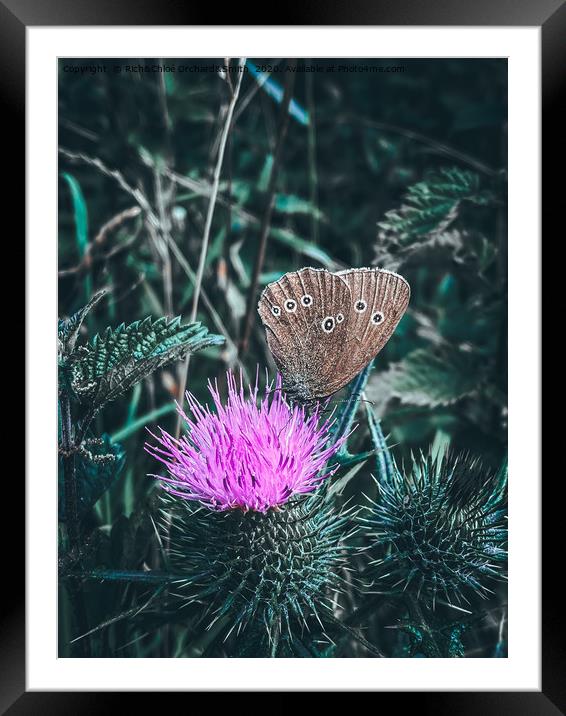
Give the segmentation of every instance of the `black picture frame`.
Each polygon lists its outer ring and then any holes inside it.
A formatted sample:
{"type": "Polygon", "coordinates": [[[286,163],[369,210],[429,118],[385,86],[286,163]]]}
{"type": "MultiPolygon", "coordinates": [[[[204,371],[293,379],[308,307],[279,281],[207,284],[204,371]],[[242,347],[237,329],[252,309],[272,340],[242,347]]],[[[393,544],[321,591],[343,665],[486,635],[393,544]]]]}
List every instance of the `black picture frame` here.
{"type": "MultiPolygon", "coordinates": [[[[561,143],[558,111],[563,95],[563,75],[566,64],[566,7],[562,0],[464,0],[374,1],[304,0],[299,5],[286,5],[280,17],[285,25],[405,25],[540,26],[542,30],[542,86],[543,137],[542,150],[545,194],[543,198],[543,226],[548,228],[562,204],[558,196],[562,183],[549,180],[559,169],[561,143]]],[[[0,0],[0,90],[5,128],[1,136],[14,154],[10,161],[10,207],[19,206],[24,213],[25,78],[26,26],[105,25],[214,25],[221,14],[222,25],[266,25],[265,5],[256,7],[228,3],[221,13],[213,4],[181,3],[174,0],[135,0],[115,2],[107,0],[0,0]]],[[[420,713],[475,715],[527,714],[531,716],[552,716],[566,711],[566,651],[564,647],[564,612],[557,581],[556,564],[551,565],[551,545],[560,543],[560,504],[547,489],[543,500],[544,528],[542,643],[542,690],[538,692],[482,692],[404,693],[404,706],[413,706],[420,713]]],[[[25,692],[25,663],[24,522],[15,522],[9,529],[11,538],[21,549],[13,551],[13,564],[2,564],[4,595],[8,602],[0,612],[0,714],[97,714],[107,710],[118,701],[131,708],[131,694],[63,692],[25,692]]],[[[24,482],[19,461],[8,489],[14,505],[25,505],[24,482]]],[[[399,699],[399,694],[381,693],[376,708],[389,710],[391,699],[399,699]]],[[[28,395],[27,421],[31,419],[32,397],[28,395]]],[[[11,236],[8,243],[20,247],[19,238],[11,236]]]]}

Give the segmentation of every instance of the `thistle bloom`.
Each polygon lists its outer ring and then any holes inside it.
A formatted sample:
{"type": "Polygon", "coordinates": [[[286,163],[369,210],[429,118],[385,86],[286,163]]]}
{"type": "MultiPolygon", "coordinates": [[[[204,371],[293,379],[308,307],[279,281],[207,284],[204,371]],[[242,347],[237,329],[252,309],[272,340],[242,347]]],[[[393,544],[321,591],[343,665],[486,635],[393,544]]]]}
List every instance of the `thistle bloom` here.
{"type": "Polygon", "coordinates": [[[227,372],[228,398],[223,406],[217,384],[208,384],[215,408],[215,412],[201,405],[190,392],[186,396],[192,417],[188,417],[179,405],[177,409],[187,426],[187,432],[178,440],[160,428],[160,436],[152,435],[158,442],[157,446],[146,444],[146,450],[167,467],[168,477],[156,476],[168,492],[186,500],[198,501],[213,510],[223,511],[235,508],[265,513],[271,508],[284,504],[294,495],[311,492],[338,468],[327,468],[328,460],[340,449],[343,439],[329,445],[331,420],[319,421],[318,407],[309,417],[303,406],[290,406],[281,390],[281,377],[277,376],[274,390],[269,384],[258,406],[258,378],[246,397],[241,374],[238,385],[233,373],[227,372]]]}

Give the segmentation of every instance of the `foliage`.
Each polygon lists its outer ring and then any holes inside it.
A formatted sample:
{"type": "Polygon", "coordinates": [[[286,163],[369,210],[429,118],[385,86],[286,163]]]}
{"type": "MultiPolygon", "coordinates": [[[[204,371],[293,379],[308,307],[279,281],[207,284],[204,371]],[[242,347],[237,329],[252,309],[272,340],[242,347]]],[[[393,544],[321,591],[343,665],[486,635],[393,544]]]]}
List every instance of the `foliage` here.
{"type": "Polygon", "coordinates": [[[105,292],[99,292],[82,308],[67,320],[59,321],[58,343],[59,347],[59,365],[61,373],[60,383],[82,403],[88,405],[91,416],[108,402],[115,399],[159,368],[209,346],[224,344],[224,337],[210,334],[199,322],[181,326],[180,316],[170,321],[163,317],[153,320],[150,316],[127,326],[123,324],[114,329],[107,327],[103,334],[97,334],[89,343],[77,347],[76,342],[83,322],[90,309],[102,298],[105,292]]]}
{"type": "MultiPolygon", "coordinates": [[[[100,439],[91,439],[83,444],[75,459],[76,478],[78,490],[78,510],[80,516],[86,514],[119,477],[124,467],[126,455],[121,445],[111,441],[108,435],[104,434],[100,439]]],[[[65,486],[64,477],[65,467],[62,459],[59,458],[59,491],[58,512],[60,521],[65,521],[65,486]]]]}
{"type": "Polygon", "coordinates": [[[493,195],[481,189],[480,178],[476,173],[461,170],[455,167],[427,173],[424,180],[410,186],[405,197],[405,202],[399,209],[386,212],[384,220],[378,224],[382,231],[379,238],[383,238],[389,233],[394,234],[403,244],[410,240],[440,234],[455,220],[462,202],[469,202],[480,206],[493,202],[493,195]]]}
{"type": "MultiPolygon", "coordinates": [[[[445,430],[448,425],[457,445],[465,434],[468,440],[461,447],[475,449],[480,440],[493,466],[496,460],[491,443],[504,443],[506,432],[506,268],[498,248],[484,231],[487,216],[475,213],[470,215],[464,209],[466,204],[477,206],[499,218],[504,195],[502,183],[491,181],[491,189],[484,188],[484,183],[476,173],[449,168],[428,173],[424,180],[411,185],[400,209],[387,212],[380,229],[376,250],[376,263],[415,276],[412,300],[412,334],[420,337],[417,345],[408,340],[403,341],[407,348],[368,386],[368,394],[377,403],[380,414],[391,416],[397,405],[405,420],[411,413],[416,416],[424,409],[429,411],[428,426],[445,430]],[[436,283],[431,281],[431,269],[436,265],[440,270],[436,283]],[[477,437],[470,443],[470,425],[477,437]],[[445,409],[454,406],[449,415],[445,409]]],[[[404,443],[412,437],[400,426],[394,436],[404,443]]]]}
{"type": "Polygon", "coordinates": [[[207,329],[196,323],[182,326],[179,318],[169,321],[163,318],[154,321],[150,318],[113,329],[107,328],[103,335],[96,335],[92,342],[84,345],[77,344],[81,327],[90,310],[101,300],[105,292],[99,291],[80,309],[68,319],[58,321],[59,400],[60,423],[59,444],[59,520],[68,523],[69,549],[80,550],[81,519],[119,477],[125,462],[125,453],[120,444],[112,442],[107,434],[100,438],[86,437],[96,413],[108,402],[115,399],[160,367],[210,345],[218,345],[224,342],[223,336],[209,335],[207,329]]]}
{"type": "MultiPolygon", "coordinates": [[[[109,72],[60,72],[59,308],[60,468],[60,655],[109,657],[284,656],[306,657],[500,657],[506,655],[506,583],[482,571],[481,544],[465,538],[460,515],[476,509],[474,520],[487,521],[504,509],[503,480],[507,440],[506,61],[395,59],[403,72],[382,71],[392,60],[368,60],[376,72],[297,72],[288,109],[288,128],[279,159],[275,158],[287,83],[286,60],[249,59],[229,132],[205,257],[201,255],[220,137],[235,81],[224,73],[183,73],[177,70],[188,60],[122,59],[106,60],[109,72]],[[204,405],[209,381],[241,367],[246,383],[252,383],[258,366],[274,368],[258,321],[254,321],[247,351],[240,347],[246,315],[258,302],[251,289],[263,219],[272,207],[258,287],[306,264],[333,270],[374,264],[398,271],[412,284],[409,311],[376,361],[322,410],[334,420],[328,445],[344,440],[335,457],[340,469],[311,498],[267,514],[265,523],[252,513],[211,514],[156,499],[155,461],[142,448],[156,422],[173,436],[186,352],[199,354],[189,362],[187,387],[204,405]],[[400,592],[414,566],[399,534],[401,516],[422,506],[412,522],[440,527],[414,556],[424,574],[446,526],[456,562],[465,546],[470,564],[454,575],[439,570],[450,597],[436,595],[412,576],[404,593],[400,592]],[[113,72],[114,64],[175,65],[172,72],[113,72]],[[472,580],[489,590],[476,600],[472,580]],[[260,69],[264,63],[279,68],[268,76],[260,69]],[[227,559],[241,548],[246,560],[227,559]],[[259,548],[264,538],[278,549],[259,548]],[[267,599],[267,584],[280,588],[267,599]],[[485,506],[496,495],[492,516],[485,506]]],[[[503,525],[487,524],[492,534],[498,573],[503,574],[503,525]]],[[[66,58],[63,63],[86,67],[88,60],[66,58]]],[[[325,69],[335,61],[316,60],[325,69]]]]}
{"type": "Polygon", "coordinates": [[[388,386],[391,391],[391,395],[399,399],[401,403],[408,403],[416,406],[433,407],[449,405],[475,392],[479,386],[478,375],[481,371],[481,364],[468,353],[452,350],[448,347],[443,346],[435,349],[415,349],[399,362],[391,365],[388,371],[381,376],[382,386],[388,386]]]}
{"type": "Polygon", "coordinates": [[[173,361],[182,359],[189,352],[195,352],[209,346],[222,344],[225,340],[220,336],[209,335],[207,329],[198,323],[182,326],[180,316],[170,321],[163,317],[154,320],[148,317],[127,326],[122,324],[115,329],[107,328],[103,335],[97,334],[89,344],[81,347],[72,363],[70,385],[76,396],[83,402],[89,402],[97,411],[106,403],[116,398],[157,369],[173,361]]]}

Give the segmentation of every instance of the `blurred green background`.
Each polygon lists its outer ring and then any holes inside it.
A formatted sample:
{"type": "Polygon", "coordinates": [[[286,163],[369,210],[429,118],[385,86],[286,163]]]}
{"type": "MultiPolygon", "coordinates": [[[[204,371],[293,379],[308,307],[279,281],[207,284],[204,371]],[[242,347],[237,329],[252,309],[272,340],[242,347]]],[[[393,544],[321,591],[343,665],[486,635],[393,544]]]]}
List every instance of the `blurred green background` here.
{"type": "MultiPolygon", "coordinates": [[[[504,59],[372,60],[298,60],[289,121],[276,176],[276,194],[260,287],[288,272],[307,265],[332,269],[376,265],[399,271],[412,285],[412,297],[408,312],[379,358],[367,390],[399,461],[435,442],[471,452],[495,470],[506,452],[507,323],[506,188],[507,63],[504,59]],[[313,64],[321,71],[303,71],[313,64]]],[[[223,64],[224,59],[190,60],[122,59],[110,60],[59,60],[59,316],[76,312],[97,288],[113,288],[87,320],[85,338],[114,325],[153,315],[189,316],[211,182],[231,89],[221,72],[182,72],[181,66],[223,64]],[[159,68],[155,71],[127,72],[127,65],[159,68]],[[148,221],[147,207],[158,221],[148,221]]],[[[251,377],[258,366],[272,365],[256,310],[250,346],[239,362],[237,351],[249,296],[250,286],[278,132],[281,97],[289,77],[287,60],[254,58],[248,62],[228,139],[197,316],[212,332],[226,335],[226,347],[202,351],[191,359],[187,387],[201,399],[207,398],[206,382],[241,364],[251,377]]],[[[109,535],[123,529],[155,486],[148,474],[157,469],[143,449],[147,425],[175,429],[174,401],[180,381],[174,366],[159,372],[99,414],[96,434],[110,434],[125,450],[125,466],[118,480],[97,503],[91,520],[109,535]]],[[[354,448],[367,449],[367,432],[362,426],[354,435],[354,448]]],[[[100,607],[100,620],[109,615],[100,607]]]]}

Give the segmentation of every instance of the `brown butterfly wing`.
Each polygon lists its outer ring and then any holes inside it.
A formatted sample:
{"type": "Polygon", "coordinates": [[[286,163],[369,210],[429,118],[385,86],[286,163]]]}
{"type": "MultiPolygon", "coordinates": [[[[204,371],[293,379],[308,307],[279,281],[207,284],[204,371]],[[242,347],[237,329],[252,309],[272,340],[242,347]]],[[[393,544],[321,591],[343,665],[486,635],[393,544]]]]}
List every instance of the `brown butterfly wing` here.
{"type": "Polygon", "coordinates": [[[285,274],[282,278],[266,286],[258,304],[258,312],[266,330],[268,345],[277,366],[283,377],[284,386],[289,392],[307,400],[324,397],[334,392],[327,387],[336,380],[336,375],[341,372],[341,362],[346,342],[346,328],[352,302],[348,282],[341,276],[322,269],[305,268],[298,271],[285,274]]]}
{"type": "Polygon", "coordinates": [[[381,350],[390,338],[406,310],[410,297],[410,286],[404,278],[392,272],[375,268],[361,268],[338,273],[348,283],[351,293],[353,310],[351,311],[347,329],[347,342],[348,370],[344,381],[344,385],[361,371],[381,350]]]}

